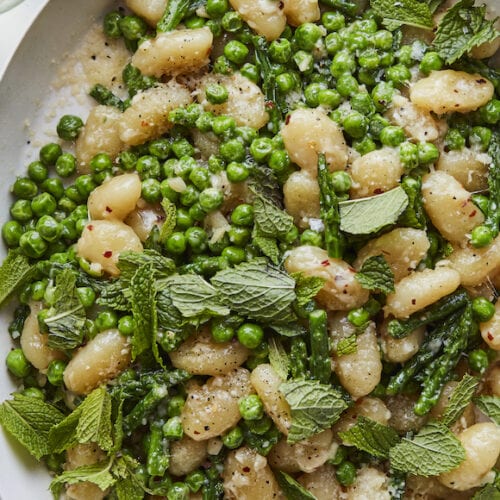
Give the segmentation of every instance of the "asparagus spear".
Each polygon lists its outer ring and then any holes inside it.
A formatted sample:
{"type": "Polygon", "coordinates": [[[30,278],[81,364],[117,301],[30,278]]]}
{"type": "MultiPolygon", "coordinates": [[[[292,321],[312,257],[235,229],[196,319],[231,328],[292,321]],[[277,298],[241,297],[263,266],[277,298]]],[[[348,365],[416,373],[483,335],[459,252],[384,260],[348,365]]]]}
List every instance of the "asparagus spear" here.
{"type": "Polygon", "coordinates": [[[108,88],[100,84],[97,84],[90,90],[89,95],[95,99],[99,104],[104,105],[111,106],[115,107],[121,111],[125,111],[125,103],[111,92],[108,88]]]}
{"type": "Polygon", "coordinates": [[[146,418],[152,413],[161,401],[168,397],[168,389],[164,386],[155,384],[145,397],[139,401],[129,414],[124,417],[123,422],[123,427],[125,434],[130,434],[138,427],[144,423],[146,418]]]}
{"type": "Polygon", "coordinates": [[[319,380],[320,383],[327,384],[329,381],[331,373],[331,364],[329,354],[329,341],[327,327],[327,313],[323,310],[315,310],[309,314],[310,344],[311,348],[310,367],[312,378],[319,380]]]}
{"type": "Polygon", "coordinates": [[[388,327],[388,333],[395,338],[403,338],[417,328],[443,319],[464,306],[469,300],[467,293],[464,289],[460,289],[444,297],[421,311],[416,312],[407,319],[402,320],[394,319],[389,322],[388,327]]]}
{"type": "Polygon", "coordinates": [[[164,438],[161,423],[156,421],[151,424],[150,429],[149,445],[147,452],[147,459],[146,463],[147,471],[150,476],[162,477],[165,473],[166,470],[169,465],[168,441],[164,438]]]}
{"type": "Polygon", "coordinates": [[[330,257],[337,258],[342,258],[342,237],[340,231],[340,217],[338,205],[338,199],[335,193],[331,176],[328,170],[325,155],[320,153],[318,156],[318,181],[320,189],[320,212],[325,228],[325,238],[326,248],[330,257]]]}
{"type": "Polygon", "coordinates": [[[205,3],[205,0],[168,0],[164,14],[157,24],[157,32],[168,32],[174,30],[184,17],[191,13],[196,11],[196,9],[205,3]]]}
{"type": "Polygon", "coordinates": [[[307,378],[308,376],[308,371],[307,367],[308,357],[307,347],[306,343],[304,339],[300,337],[294,337],[291,339],[290,352],[290,367],[293,380],[294,379],[307,378]]]}

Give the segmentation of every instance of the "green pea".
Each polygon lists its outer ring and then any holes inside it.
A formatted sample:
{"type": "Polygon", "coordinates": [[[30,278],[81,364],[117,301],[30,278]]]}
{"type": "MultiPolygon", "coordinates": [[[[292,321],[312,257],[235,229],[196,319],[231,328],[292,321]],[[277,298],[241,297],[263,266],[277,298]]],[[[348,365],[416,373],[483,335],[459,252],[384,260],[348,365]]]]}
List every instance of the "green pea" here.
{"type": "Polygon", "coordinates": [[[22,392],[23,395],[30,398],[35,399],[45,400],[45,396],[44,392],[40,389],[36,387],[26,387],[22,392]]]}
{"type": "Polygon", "coordinates": [[[471,198],[474,204],[480,209],[482,213],[486,215],[487,214],[490,201],[489,197],[479,194],[472,194],[471,198]]]}
{"type": "Polygon", "coordinates": [[[386,69],[386,76],[389,81],[393,82],[394,85],[399,87],[407,83],[411,79],[411,75],[410,70],[406,66],[402,64],[398,64],[390,67],[386,69]]]}
{"type": "Polygon", "coordinates": [[[313,23],[305,23],[299,26],[298,26],[294,34],[295,42],[298,48],[307,51],[312,51],[314,48],[317,42],[322,36],[322,32],[321,28],[317,25],[313,23]]]}
{"type": "Polygon", "coordinates": [[[361,139],[353,141],[352,146],[360,155],[364,155],[368,153],[377,149],[377,146],[373,140],[369,135],[367,135],[361,139]]]}
{"type": "Polygon", "coordinates": [[[150,155],[144,155],[139,158],[136,163],[135,167],[141,179],[154,178],[156,179],[160,177],[161,169],[159,160],[157,157],[150,155]]]}
{"type": "Polygon", "coordinates": [[[381,82],[375,86],[372,91],[372,98],[378,111],[385,111],[389,105],[392,101],[394,90],[393,85],[389,82],[381,82]]]}
{"type": "Polygon", "coordinates": [[[346,73],[353,73],[356,68],[356,63],[355,59],[351,53],[347,50],[341,50],[335,54],[335,55],[330,66],[330,72],[335,78],[339,78],[341,76],[346,73]]]}
{"type": "Polygon", "coordinates": [[[166,421],[162,428],[163,434],[167,439],[181,439],[184,433],[181,418],[180,416],[173,416],[166,421]]]}
{"type": "Polygon", "coordinates": [[[364,50],[359,54],[358,58],[358,62],[361,68],[369,70],[374,70],[378,68],[380,64],[380,58],[379,53],[375,50],[377,49],[369,48],[364,50]]]}
{"type": "Polygon", "coordinates": [[[141,186],[141,195],[144,200],[149,203],[157,203],[161,198],[161,184],[157,179],[149,178],[142,181],[141,186]]]}
{"type": "Polygon", "coordinates": [[[255,420],[247,420],[245,423],[249,430],[253,433],[261,436],[265,434],[272,429],[273,423],[271,419],[265,414],[262,418],[255,420]]]}
{"type": "Polygon", "coordinates": [[[206,10],[207,14],[211,17],[217,18],[221,17],[228,11],[229,7],[227,0],[207,0],[206,6],[206,10]]]}
{"type": "Polygon", "coordinates": [[[236,123],[233,117],[223,115],[214,117],[212,124],[212,129],[215,134],[219,136],[223,135],[228,134],[228,135],[236,129],[236,123]]]}
{"type": "Polygon", "coordinates": [[[322,234],[318,232],[311,229],[306,229],[300,236],[300,241],[301,245],[310,245],[319,247],[323,247],[323,239],[322,234]]]}
{"type": "Polygon", "coordinates": [[[262,327],[256,324],[252,323],[245,323],[239,327],[237,331],[237,337],[240,343],[244,346],[251,349],[256,348],[262,341],[264,337],[264,333],[262,327]]]}
{"type": "Polygon", "coordinates": [[[289,40],[285,38],[279,38],[279,39],[272,41],[269,47],[269,56],[275,63],[285,64],[291,60],[292,54],[292,46],[289,40]]]}
{"type": "Polygon", "coordinates": [[[38,191],[38,187],[34,181],[27,177],[18,177],[14,183],[11,189],[12,193],[18,198],[23,199],[32,199],[37,195],[38,191]]]}
{"type": "Polygon", "coordinates": [[[121,30],[119,26],[119,22],[123,16],[118,11],[113,11],[106,14],[103,21],[103,30],[106,36],[113,38],[120,38],[122,35],[121,30]]]}
{"type": "Polygon", "coordinates": [[[336,471],[336,475],[337,479],[342,486],[348,486],[354,483],[357,474],[355,465],[351,462],[347,461],[343,461],[342,463],[338,465],[336,471]]]}
{"type": "Polygon", "coordinates": [[[229,11],[224,14],[221,21],[222,28],[226,31],[230,33],[234,33],[238,31],[242,28],[243,24],[242,20],[240,16],[237,12],[233,11],[229,11]]]}
{"type": "Polygon", "coordinates": [[[324,12],[321,18],[321,21],[324,27],[329,31],[337,31],[345,27],[345,19],[344,15],[339,12],[326,11],[328,12],[324,12]]]}
{"type": "Polygon", "coordinates": [[[230,139],[219,146],[219,152],[222,158],[228,162],[233,161],[237,162],[241,162],[245,160],[246,154],[245,146],[240,140],[236,139],[230,139]]]}
{"type": "Polygon", "coordinates": [[[238,226],[252,226],[254,219],[254,210],[252,205],[248,204],[241,204],[236,207],[231,214],[231,222],[238,226]]]}
{"type": "Polygon", "coordinates": [[[210,329],[212,337],[216,343],[221,343],[228,342],[232,340],[235,334],[234,328],[232,327],[223,320],[216,320],[212,320],[210,329]]]}
{"type": "Polygon", "coordinates": [[[199,202],[201,206],[204,211],[209,212],[215,210],[221,206],[224,200],[224,196],[222,192],[218,189],[214,188],[207,188],[200,193],[199,198],[199,202]]]}
{"type": "Polygon", "coordinates": [[[239,447],[243,443],[244,437],[243,432],[240,427],[236,426],[230,431],[222,437],[222,442],[226,448],[231,449],[235,449],[239,447]]]}
{"type": "Polygon", "coordinates": [[[73,115],[63,115],[60,119],[56,127],[57,135],[62,139],[68,141],[74,141],[79,135],[80,131],[84,124],[81,118],[77,116],[73,115]]]}
{"type": "Polygon", "coordinates": [[[249,149],[252,156],[257,162],[265,162],[271,154],[273,150],[273,144],[271,139],[266,137],[262,137],[254,140],[251,144],[249,149]]]}
{"type": "Polygon", "coordinates": [[[227,246],[222,250],[221,255],[222,257],[226,258],[231,265],[237,265],[241,263],[246,260],[246,254],[245,250],[240,247],[234,246],[227,246]]]}
{"type": "Polygon", "coordinates": [[[419,162],[418,161],[418,148],[415,144],[408,142],[402,142],[399,146],[399,152],[400,160],[405,170],[410,170],[417,167],[419,162]]]}
{"type": "Polygon", "coordinates": [[[439,150],[434,144],[426,142],[421,143],[417,144],[418,152],[418,157],[419,165],[427,165],[433,163],[437,161],[439,157],[439,150]]]}
{"type": "Polygon", "coordinates": [[[104,171],[111,170],[113,166],[112,161],[110,157],[107,153],[99,153],[93,157],[90,161],[89,165],[92,173],[100,173],[104,171]]]}
{"type": "Polygon", "coordinates": [[[65,219],[60,223],[62,228],[61,231],[61,238],[68,240],[74,240],[78,237],[78,233],[76,229],[76,225],[75,221],[72,220],[68,218],[69,219],[65,219]]]}
{"type": "Polygon", "coordinates": [[[380,134],[380,140],[384,146],[396,147],[406,140],[406,137],[404,131],[401,127],[395,126],[388,126],[383,129],[380,134]]]}
{"type": "Polygon", "coordinates": [[[457,128],[450,128],[447,133],[445,137],[445,146],[450,150],[460,150],[465,147],[465,139],[457,128]]]}
{"type": "Polygon", "coordinates": [[[226,168],[227,177],[229,181],[234,183],[243,182],[249,177],[250,173],[249,169],[245,163],[236,162],[232,161],[226,168]]]}
{"type": "Polygon", "coordinates": [[[74,184],[77,190],[80,194],[82,198],[82,201],[87,199],[90,194],[97,186],[91,175],[87,174],[79,175],[75,180],[74,184]]]}
{"type": "Polygon", "coordinates": [[[235,226],[231,226],[228,232],[229,239],[232,244],[240,247],[244,247],[249,241],[251,237],[251,231],[248,227],[235,226]]]}
{"type": "Polygon", "coordinates": [[[206,97],[209,103],[214,104],[221,104],[227,101],[229,96],[228,90],[223,84],[212,83],[206,86],[205,93],[206,97]]]}
{"type": "Polygon", "coordinates": [[[257,84],[259,82],[260,78],[260,74],[258,68],[253,64],[249,63],[245,63],[240,69],[240,73],[247,78],[253,82],[257,84]]]}
{"type": "Polygon", "coordinates": [[[347,457],[347,451],[345,447],[343,446],[339,446],[333,458],[328,460],[328,463],[335,466],[339,465],[343,462],[344,462],[347,457]]]}
{"type": "Polygon", "coordinates": [[[48,166],[54,165],[56,162],[58,157],[62,154],[62,150],[60,145],[55,143],[50,143],[45,145],[40,149],[39,156],[40,161],[45,165],[48,166]]]}
{"type": "Polygon", "coordinates": [[[192,226],[194,222],[193,218],[189,214],[189,210],[180,206],[176,211],[176,227],[181,230],[186,230],[192,226]]]}
{"type": "Polygon", "coordinates": [[[183,22],[186,28],[191,29],[196,29],[201,28],[205,26],[206,20],[203,18],[195,15],[187,18],[183,20],[183,22]]]}
{"type": "Polygon", "coordinates": [[[41,187],[43,190],[52,195],[55,199],[59,200],[63,197],[65,193],[65,189],[62,180],[56,177],[48,178],[42,182],[41,187]]]}
{"type": "Polygon", "coordinates": [[[479,296],[481,297],[475,297],[472,302],[472,310],[475,317],[479,322],[486,322],[492,319],[495,313],[495,305],[490,302],[487,298],[479,296]]]}
{"type": "Polygon", "coordinates": [[[493,230],[489,226],[483,225],[479,225],[474,228],[471,232],[471,245],[477,248],[485,247],[490,244],[493,240],[495,235],[493,230]]]}
{"type": "Polygon", "coordinates": [[[32,161],[28,166],[27,172],[30,179],[36,183],[39,184],[46,180],[48,176],[48,170],[47,166],[40,161],[32,161]]]}
{"type": "Polygon", "coordinates": [[[413,64],[412,51],[412,47],[409,45],[405,45],[401,46],[397,53],[397,57],[399,62],[404,65],[406,66],[410,66],[413,64]]]}
{"type": "Polygon", "coordinates": [[[19,241],[19,245],[23,252],[29,257],[36,258],[40,258],[44,254],[48,247],[47,243],[45,241],[38,232],[33,230],[30,230],[23,233],[20,237],[19,241]]]}
{"type": "Polygon", "coordinates": [[[352,111],[345,117],[342,124],[345,131],[349,136],[355,138],[359,138],[365,135],[368,129],[368,121],[366,117],[360,113],[356,111],[352,111]]]}
{"type": "Polygon", "coordinates": [[[290,166],[291,162],[288,153],[285,149],[277,149],[272,152],[269,158],[268,163],[269,167],[277,174],[285,172],[290,166]]]}
{"type": "Polygon", "coordinates": [[[337,108],[340,104],[342,100],[340,93],[336,90],[332,89],[321,89],[318,93],[318,103],[323,106],[327,106],[333,109],[337,108]]]}
{"type": "Polygon", "coordinates": [[[191,206],[198,201],[200,195],[200,191],[193,185],[188,185],[180,194],[179,200],[181,204],[187,207],[191,206]]]}
{"type": "Polygon", "coordinates": [[[146,22],[142,19],[137,16],[129,15],[123,17],[118,21],[118,25],[121,32],[125,39],[129,41],[135,41],[139,40],[145,36],[147,32],[148,28],[146,22]]]}
{"type": "Polygon", "coordinates": [[[185,399],[180,395],[174,395],[168,400],[167,407],[167,413],[169,417],[180,416],[182,412],[182,410],[185,404],[185,399]]]}
{"type": "Polygon", "coordinates": [[[49,215],[44,215],[36,222],[36,229],[40,234],[43,239],[49,242],[53,242],[59,239],[62,231],[62,227],[59,222],[49,215]]]}
{"type": "Polygon", "coordinates": [[[348,49],[352,52],[356,52],[356,51],[365,49],[368,45],[368,40],[367,35],[361,32],[351,31],[347,36],[345,41],[348,49]]]}
{"type": "Polygon", "coordinates": [[[177,158],[180,158],[186,156],[192,157],[195,152],[194,148],[187,139],[183,138],[179,138],[173,142],[171,147],[172,151],[177,158]]]}
{"type": "Polygon", "coordinates": [[[350,99],[352,109],[353,109],[367,116],[371,115],[376,112],[375,106],[371,97],[369,93],[363,92],[359,92],[352,95],[351,100],[350,99]]]}
{"type": "Polygon", "coordinates": [[[120,333],[121,334],[125,336],[129,336],[133,335],[134,331],[135,331],[136,327],[135,321],[131,315],[126,315],[121,317],[118,321],[118,329],[120,333]]]}
{"type": "Polygon", "coordinates": [[[190,491],[194,493],[198,492],[205,483],[206,481],[206,477],[204,473],[199,470],[195,470],[186,475],[185,480],[185,484],[189,487],[190,491]]]}
{"type": "Polygon", "coordinates": [[[252,421],[261,419],[264,415],[264,408],[261,398],[256,394],[251,394],[240,399],[238,403],[239,410],[242,417],[246,420],[252,421]]]}
{"type": "Polygon", "coordinates": [[[238,126],[234,131],[235,138],[236,137],[246,146],[250,145],[252,141],[258,137],[258,132],[255,128],[247,126],[238,126]]]}
{"type": "Polygon", "coordinates": [[[487,352],[482,349],[477,349],[470,352],[468,359],[469,366],[471,370],[482,374],[485,372],[489,365],[489,361],[487,352]]]}
{"type": "Polygon", "coordinates": [[[76,171],[76,158],[72,154],[68,153],[62,153],[58,158],[56,162],[55,168],[56,172],[59,176],[64,178],[72,176],[76,171]]]}
{"type": "Polygon", "coordinates": [[[199,201],[197,201],[190,207],[188,213],[189,213],[189,217],[194,221],[200,222],[203,221],[206,215],[206,212],[201,205],[199,201]]]}
{"type": "Polygon", "coordinates": [[[490,128],[485,127],[481,126],[474,126],[471,130],[469,137],[469,141],[472,146],[479,146],[482,151],[486,151],[491,141],[492,136],[492,132],[490,128]]]}
{"type": "Polygon", "coordinates": [[[187,181],[192,170],[198,166],[196,160],[189,156],[183,156],[176,161],[175,160],[174,167],[174,171],[175,175],[182,177],[186,181],[187,181]]]}
{"type": "Polygon", "coordinates": [[[286,234],[283,238],[281,238],[284,243],[287,244],[291,244],[296,241],[299,236],[299,232],[297,227],[294,225],[286,234]]]}
{"type": "Polygon", "coordinates": [[[419,66],[420,71],[426,75],[427,75],[432,71],[437,71],[441,69],[443,65],[443,61],[437,52],[430,51],[424,54],[419,66]]]}
{"type": "MultiPolygon", "coordinates": [[[[189,500],[189,489],[187,485],[181,482],[175,482],[169,486],[167,493],[167,500],[189,500]]],[[[221,0],[217,0],[218,2],[221,0]]]]}
{"type": "Polygon", "coordinates": [[[59,360],[54,360],[49,363],[47,370],[47,378],[50,384],[54,386],[63,386],[63,377],[64,371],[66,367],[66,362],[59,360]]]}
{"type": "Polygon", "coordinates": [[[112,310],[104,310],[99,313],[96,317],[94,322],[96,327],[99,332],[114,328],[116,328],[118,323],[118,317],[116,312],[112,310]]]}
{"type": "Polygon", "coordinates": [[[187,243],[193,252],[198,254],[206,251],[208,244],[208,236],[206,232],[203,228],[199,227],[191,227],[186,230],[185,235],[187,243]]]}
{"type": "Polygon", "coordinates": [[[124,151],[119,155],[118,159],[118,163],[122,169],[126,171],[133,170],[135,167],[137,160],[137,156],[134,152],[130,151],[124,151]]]}
{"type": "Polygon", "coordinates": [[[196,128],[197,128],[202,132],[208,132],[212,130],[212,127],[214,116],[211,112],[201,112],[195,123],[196,128]]]}
{"type": "Polygon", "coordinates": [[[18,221],[14,220],[10,220],[3,224],[2,229],[2,236],[4,240],[8,247],[14,247],[18,246],[20,237],[23,233],[23,227],[18,221]]]}
{"type": "Polygon", "coordinates": [[[394,37],[393,39],[393,35],[390,31],[384,30],[379,30],[373,35],[372,40],[373,43],[376,48],[384,50],[388,50],[392,48],[394,37]]]}
{"type": "Polygon", "coordinates": [[[366,309],[362,308],[357,308],[349,311],[347,318],[350,323],[357,327],[360,327],[364,325],[369,321],[370,315],[366,309]]]}
{"type": "Polygon", "coordinates": [[[232,63],[228,58],[222,55],[217,57],[213,65],[213,73],[217,74],[230,75],[237,69],[236,65],[232,63]]]}
{"type": "Polygon", "coordinates": [[[241,65],[249,54],[249,50],[244,44],[237,40],[231,40],[225,45],[224,50],[224,54],[227,59],[232,62],[236,64],[241,65]]]}
{"type": "Polygon", "coordinates": [[[167,251],[171,254],[176,255],[180,255],[184,253],[186,249],[187,244],[185,235],[181,232],[175,232],[169,236],[165,243],[165,247],[167,251]]]}
{"type": "Polygon", "coordinates": [[[329,55],[333,55],[340,51],[343,47],[343,42],[341,38],[338,33],[331,33],[327,35],[324,41],[326,50],[329,55]]]}
{"type": "Polygon", "coordinates": [[[336,171],[331,174],[332,185],[336,193],[344,193],[349,191],[352,185],[352,181],[348,173],[344,171],[336,171]]]}
{"type": "Polygon", "coordinates": [[[303,50],[299,50],[294,54],[292,58],[296,66],[301,73],[308,73],[312,71],[314,67],[314,58],[310,53],[303,50]]]}
{"type": "Polygon", "coordinates": [[[26,377],[30,372],[31,366],[24,353],[21,348],[17,348],[10,351],[6,358],[6,364],[9,371],[15,376],[19,378],[26,377]]]}
{"type": "MultiPolygon", "coordinates": [[[[210,29],[214,37],[221,37],[222,35],[222,27],[220,18],[218,19],[209,19],[206,23],[205,25],[210,29]]],[[[215,64],[214,66],[214,72],[218,72],[219,71],[215,71],[215,64]]],[[[227,60],[223,55],[222,57],[227,60]]]]}
{"type": "Polygon", "coordinates": [[[479,108],[479,115],[482,120],[488,124],[495,125],[500,121],[500,99],[491,99],[487,104],[479,108]]]}

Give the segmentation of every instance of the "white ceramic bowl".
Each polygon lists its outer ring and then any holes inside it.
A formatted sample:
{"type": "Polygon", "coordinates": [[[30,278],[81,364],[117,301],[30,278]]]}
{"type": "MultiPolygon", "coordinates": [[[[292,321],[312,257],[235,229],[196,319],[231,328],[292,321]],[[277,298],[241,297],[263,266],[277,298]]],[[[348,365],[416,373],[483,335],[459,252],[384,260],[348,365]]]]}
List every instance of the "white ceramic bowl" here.
{"type": "MultiPolygon", "coordinates": [[[[62,56],[76,47],[79,40],[95,20],[110,10],[111,0],[27,0],[22,4],[1,16],[9,16],[13,23],[12,30],[22,30],[28,27],[25,17],[21,23],[19,17],[29,13],[21,9],[30,9],[29,14],[32,18],[37,12],[41,11],[24,37],[3,76],[0,86],[0,226],[9,218],[9,209],[12,199],[9,193],[9,188],[17,175],[21,175],[30,161],[37,158],[39,144],[47,141],[44,132],[48,129],[47,110],[55,98],[50,86],[62,56]]],[[[30,498],[48,500],[53,498],[48,489],[50,478],[45,468],[38,463],[1,428],[0,433],[0,499],[5,500],[24,500],[30,498]]],[[[4,360],[12,345],[7,329],[12,308],[8,307],[0,311],[0,401],[7,399],[15,386],[6,369],[4,360]]],[[[0,34],[0,79],[3,65],[9,57],[7,36],[4,31],[4,44],[0,34]]],[[[5,246],[0,242],[0,257],[5,257],[5,246]]],[[[64,114],[67,109],[56,109],[57,116],[64,114]]]]}

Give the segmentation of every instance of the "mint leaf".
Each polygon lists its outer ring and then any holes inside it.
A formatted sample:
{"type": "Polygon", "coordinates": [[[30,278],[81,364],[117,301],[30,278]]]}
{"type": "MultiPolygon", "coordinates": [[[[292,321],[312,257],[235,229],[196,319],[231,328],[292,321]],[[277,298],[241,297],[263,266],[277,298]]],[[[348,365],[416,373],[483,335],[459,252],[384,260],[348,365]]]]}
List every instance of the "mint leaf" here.
{"type": "Polygon", "coordinates": [[[153,263],[149,263],[143,265],[137,269],[130,283],[130,300],[135,327],[132,339],[132,356],[133,358],[150,348],[156,348],[156,335],[157,323],[156,302],[155,298],[156,292],[153,263]]]}
{"type": "Polygon", "coordinates": [[[382,194],[370,197],[344,201],[339,203],[340,217],[340,229],[345,232],[355,235],[365,235],[374,233],[387,226],[395,223],[408,204],[409,200],[404,190],[400,186],[393,189],[382,194]]]}
{"type": "Polygon", "coordinates": [[[228,307],[224,306],[222,301],[218,295],[217,290],[200,276],[195,274],[187,274],[183,275],[174,275],[162,281],[162,286],[166,287],[169,291],[169,295],[174,306],[181,313],[184,318],[192,318],[199,317],[203,315],[214,316],[224,316],[229,315],[230,311],[228,307]]]}
{"type": "Polygon", "coordinates": [[[76,430],[77,439],[79,443],[84,443],[93,442],[97,443],[102,450],[108,451],[113,447],[112,425],[111,418],[112,406],[111,397],[104,387],[101,387],[96,389],[89,394],[78,408],[81,413],[76,430]]]}
{"type": "Polygon", "coordinates": [[[500,397],[496,396],[481,396],[474,399],[474,402],[478,408],[494,422],[498,425],[500,425],[500,397]]]}
{"type": "Polygon", "coordinates": [[[356,280],[360,283],[363,288],[373,291],[379,291],[383,293],[388,294],[394,291],[394,274],[384,257],[381,255],[370,257],[364,262],[359,272],[355,276],[356,280]]]}
{"type": "Polygon", "coordinates": [[[357,338],[356,334],[352,334],[347,337],[340,339],[336,346],[335,351],[336,355],[340,357],[341,356],[351,354],[357,352],[357,338]]]}
{"type": "Polygon", "coordinates": [[[287,439],[288,443],[294,443],[316,434],[325,429],[332,426],[338,419],[341,413],[347,408],[347,404],[342,398],[341,393],[329,385],[310,380],[296,381],[281,384],[280,390],[284,395],[291,409],[292,422],[287,439]]]}
{"type": "Polygon", "coordinates": [[[76,288],[76,275],[71,269],[63,269],[56,277],[53,303],[55,304],[49,309],[45,322],[48,329],[48,345],[52,348],[62,350],[69,349],[73,349],[81,345],[85,332],[85,326],[86,316],[84,308],[78,296],[76,288]]]}
{"type": "Polygon", "coordinates": [[[142,500],[145,493],[151,493],[146,486],[142,478],[138,473],[139,463],[135,460],[127,455],[118,458],[113,465],[112,470],[113,475],[118,479],[115,485],[115,489],[118,499],[119,500],[142,500]]]}
{"type": "Polygon", "coordinates": [[[68,415],[60,422],[56,425],[52,426],[48,434],[49,446],[53,453],[59,453],[79,443],[78,442],[76,431],[81,414],[81,407],[77,407],[73,412],[68,415]]]}
{"type": "Polygon", "coordinates": [[[228,306],[232,311],[259,321],[270,323],[288,323],[294,319],[291,305],[296,298],[295,291],[295,281],[284,271],[267,263],[266,259],[260,258],[239,265],[232,268],[219,271],[210,281],[221,296],[222,302],[228,306]]]}
{"type": "Polygon", "coordinates": [[[256,236],[252,239],[252,243],[261,251],[263,255],[269,258],[273,264],[278,265],[280,257],[280,253],[276,238],[263,237],[261,236],[256,236]]]}
{"type": "Polygon", "coordinates": [[[254,211],[254,220],[256,236],[271,238],[277,238],[283,240],[294,227],[293,217],[283,210],[262,196],[257,195],[253,203],[254,211]]]}
{"type": "Polygon", "coordinates": [[[38,460],[43,456],[51,453],[48,437],[51,427],[62,421],[64,417],[62,413],[53,406],[39,399],[28,397],[14,392],[13,399],[3,402],[0,406],[0,424],[28,450],[38,460]]]}
{"type": "Polygon", "coordinates": [[[168,276],[175,272],[176,268],[175,264],[173,260],[152,249],[147,249],[142,252],[135,252],[129,251],[121,252],[119,258],[118,267],[121,271],[120,278],[122,280],[130,281],[139,267],[147,264],[151,264],[155,272],[155,276],[160,278],[168,276]]]}
{"type": "Polygon", "coordinates": [[[177,211],[176,209],[176,205],[167,198],[162,198],[161,205],[165,213],[165,219],[161,227],[159,235],[159,242],[164,243],[167,239],[173,232],[175,228],[176,224],[176,215],[177,211]]]}
{"type": "Polygon", "coordinates": [[[480,490],[476,492],[472,498],[472,500],[500,500],[500,489],[493,484],[488,484],[480,490]]]}
{"type": "Polygon", "coordinates": [[[72,470],[65,471],[54,479],[50,485],[51,492],[56,492],[60,486],[65,484],[70,485],[86,481],[90,482],[97,485],[103,491],[115,484],[116,480],[109,471],[112,464],[112,458],[111,460],[89,465],[84,465],[72,470]]]}
{"type": "Polygon", "coordinates": [[[292,500],[316,500],[316,497],[306,489],[299,483],[289,475],[286,473],[281,471],[277,471],[276,478],[281,489],[287,499],[292,500]]]}
{"type": "Polygon", "coordinates": [[[19,251],[17,250],[9,250],[7,256],[0,267],[0,306],[35,273],[35,266],[30,265],[28,258],[19,251]]]}
{"type": "Polygon", "coordinates": [[[400,442],[399,436],[391,427],[383,425],[375,421],[365,417],[359,416],[355,425],[346,431],[338,433],[344,443],[351,445],[378,458],[389,458],[389,453],[391,448],[400,442]]]}
{"type": "Polygon", "coordinates": [[[271,365],[276,372],[282,380],[286,380],[288,377],[290,362],[290,360],[280,340],[270,336],[269,343],[269,361],[271,365]]]}
{"type": "Polygon", "coordinates": [[[433,46],[441,57],[445,60],[446,64],[452,64],[464,54],[476,46],[494,39],[499,36],[499,32],[494,28],[495,20],[487,21],[485,18],[486,6],[474,7],[474,0],[461,0],[448,10],[440,22],[433,42],[433,46]]]}
{"type": "Polygon", "coordinates": [[[296,322],[292,322],[285,324],[270,324],[269,327],[273,329],[277,333],[283,336],[288,337],[294,337],[307,334],[307,330],[300,324],[296,322]]]}
{"type": "Polygon", "coordinates": [[[453,391],[450,397],[441,420],[444,425],[450,426],[458,419],[471,401],[474,394],[479,384],[479,379],[466,373],[460,382],[453,391]]]}
{"type": "Polygon", "coordinates": [[[291,273],[291,276],[296,282],[295,292],[297,297],[297,302],[300,307],[306,304],[317,295],[318,292],[322,289],[324,285],[326,280],[324,278],[312,276],[306,276],[301,272],[291,273]]]}
{"type": "Polygon", "coordinates": [[[391,0],[370,0],[370,4],[373,9],[382,19],[383,24],[391,30],[395,29],[404,24],[425,29],[432,29],[433,25],[431,13],[429,6],[425,3],[414,0],[398,0],[395,2],[391,0]]]}
{"type": "Polygon", "coordinates": [[[424,476],[434,476],[451,470],[457,467],[465,458],[465,451],[459,440],[455,436],[445,425],[439,422],[431,422],[426,425],[411,440],[403,437],[402,442],[392,448],[389,454],[392,468],[399,471],[424,476]]]}

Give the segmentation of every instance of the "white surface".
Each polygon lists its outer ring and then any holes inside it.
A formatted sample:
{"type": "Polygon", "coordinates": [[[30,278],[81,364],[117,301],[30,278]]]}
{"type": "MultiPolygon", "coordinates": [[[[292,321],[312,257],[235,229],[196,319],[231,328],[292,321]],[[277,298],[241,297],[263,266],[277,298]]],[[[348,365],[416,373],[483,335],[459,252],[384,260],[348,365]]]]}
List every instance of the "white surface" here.
{"type": "MultiPolygon", "coordinates": [[[[36,157],[38,149],[33,146],[37,139],[46,140],[47,110],[54,106],[54,95],[49,87],[63,54],[73,49],[96,17],[109,10],[111,0],[26,0],[0,16],[0,216],[0,227],[9,217],[9,208],[12,200],[9,194],[9,188],[16,176],[24,172],[28,163],[36,157]]],[[[53,498],[47,489],[50,479],[47,470],[41,466],[0,427],[0,500],[48,500],[53,498]]],[[[0,314],[0,401],[6,400],[15,388],[5,366],[4,359],[12,346],[7,329],[11,316],[11,310],[2,310],[0,314]]],[[[0,258],[5,255],[4,245],[0,241],[0,258]]],[[[67,110],[60,106],[56,111],[59,116],[67,110]]]]}

